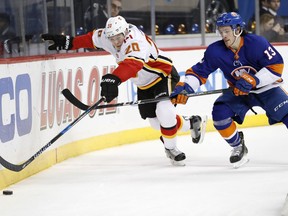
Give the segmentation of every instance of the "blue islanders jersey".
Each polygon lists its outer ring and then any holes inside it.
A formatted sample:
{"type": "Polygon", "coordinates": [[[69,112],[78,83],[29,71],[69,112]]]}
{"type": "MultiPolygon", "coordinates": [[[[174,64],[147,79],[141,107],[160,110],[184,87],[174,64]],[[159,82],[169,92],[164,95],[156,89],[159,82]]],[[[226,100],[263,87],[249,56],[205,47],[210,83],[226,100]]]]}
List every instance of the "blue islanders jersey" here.
{"type": "Polygon", "coordinates": [[[238,50],[234,51],[227,47],[222,40],[217,41],[208,46],[201,61],[187,70],[186,72],[186,76],[192,75],[198,79],[200,85],[205,83],[209,75],[219,68],[221,69],[230,86],[233,86],[238,79],[239,74],[242,72],[254,73],[259,79],[263,81],[263,85],[257,86],[254,93],[259,93],[280,85],[278,84],[282,82],[281,78],[284,65],[282,57],[278,52],[266,39],[261,36],[250,34],[246,34],[240,37],[241,42],[238,50]],[[273,81],[267,85],[263,79],[269,79],[273,76],[273,81]],[[256,74],[261,71],[258,75],[256,74]]]}

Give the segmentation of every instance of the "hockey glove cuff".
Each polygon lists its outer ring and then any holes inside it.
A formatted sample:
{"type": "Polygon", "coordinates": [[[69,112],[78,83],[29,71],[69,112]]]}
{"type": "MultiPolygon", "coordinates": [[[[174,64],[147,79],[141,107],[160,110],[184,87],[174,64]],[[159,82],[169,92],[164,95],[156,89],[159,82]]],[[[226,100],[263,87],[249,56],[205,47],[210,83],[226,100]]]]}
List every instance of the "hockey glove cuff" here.
{"type": "Polygon", "coordinates": [[[101,96],[104,96],[106,100],[107,103],[109,103],[115,98],[118,96],[118,87],[121,83],[121,80],[116,76],[112,74],[107,74],[103,76],[100,84],[101,88],[101,96]]]}
{"type": "Polygon", "coordinates": [[[53,44],[48,47],[49,50],[68,50],[72,49],[73,45],[73,39],[75,38],[69,35],[56,35],[46,34],[42,34],[42,39],[45,41],[53,41],[53,44]]]}
{"type": "Polygon", "coordinates": [[[248,93],[259,84],[259,80],[255,75],[248,73],[250,74],[243,72],[245,73],[241,74],[240,79],[236,81],[235,86],[233,91],[236,96],[246,95],[250,94],[248,93]]]}
{"type": "Polygon", "coordinates": [[[194,91],[187,83],[183,82],[178,82],[174,90],[170,95],[171,102],[174,104],[186,104],[188,99],[187,93],[188,94],[194,93],[194,91]]]}

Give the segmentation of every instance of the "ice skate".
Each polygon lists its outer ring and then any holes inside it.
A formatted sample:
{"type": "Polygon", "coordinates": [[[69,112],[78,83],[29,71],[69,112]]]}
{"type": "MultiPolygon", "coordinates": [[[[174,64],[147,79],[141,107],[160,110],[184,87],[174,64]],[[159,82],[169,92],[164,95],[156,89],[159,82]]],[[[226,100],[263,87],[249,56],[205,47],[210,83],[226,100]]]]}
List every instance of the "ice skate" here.
{"type": "MultiPolygon", "coordinates": [[[[177,147],[173,148],[175,149],[169,149],[165,148],[165,152],[167,157],[169,158],[172,165],[177,166],[185,166],[184,160],[186,159],[185,153],[184,153],[177,149],[177,147]]],[[[164,144],[164,141],[161,135],[160,138],[160,139],[163,144],[164,144]]]]}
{"type": "Polygon", "coordinates": [[[207,120],[207,116],[203,116],[201,117],[197,115],[196,116],[192,116],[188,117],[183,116],[184,119],[186,120],[190,120],[190,128],[191,132],[192,140],[193,143],[198,144],[202,143],[205,135],[206,129],[207,120]]]}
{"type": "Polygon", "coordinates": [[[238,168],[242,166],[248,162],[249,162],[249,160],[247,156],[248,152],[248,150],[246,146],[245,145],[243,132],[239,132],[239,134],[241,141],[239,146],[233,147],[232,152],[230,158],[230,163],[234,164],[233,165],[233,168],[238,168]]]}
{"type": "Polygon", "coordinates": [[[186,158],[185,153],[184,153],[177,149],[177,147],[173,148],[175,149],[169,149],[165,148],[165,152],[167,157],[169,158],[172,165],[177,166],[185,166],[185,164],[183,160],[187,159],[186,158]]]}

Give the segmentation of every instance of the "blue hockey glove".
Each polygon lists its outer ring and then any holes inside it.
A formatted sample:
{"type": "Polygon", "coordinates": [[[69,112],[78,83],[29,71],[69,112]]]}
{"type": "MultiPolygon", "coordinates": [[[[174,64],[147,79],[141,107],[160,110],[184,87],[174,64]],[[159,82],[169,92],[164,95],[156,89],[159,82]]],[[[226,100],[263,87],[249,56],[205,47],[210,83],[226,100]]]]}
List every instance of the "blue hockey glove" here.
{"type": "Polygon", "coordinates": [[[248,95],[251,90],[256,87],[259,83],[259,79],[254,75],[249,73],[249,74],[244,72],[244,73],[241,74],[240,79],[236,81],[235,86],[233,91],[234,95],[239,96],[244,95],[248,95]]]}
{"type": "Polygon", "coordinates": [[[174,90],[170,95],[171,102],[174,104],[186,104],[188,99],[187,93],[188,94],[194,93],[194,91],[187,83],[183,82],[178,82],[174,90]]]}

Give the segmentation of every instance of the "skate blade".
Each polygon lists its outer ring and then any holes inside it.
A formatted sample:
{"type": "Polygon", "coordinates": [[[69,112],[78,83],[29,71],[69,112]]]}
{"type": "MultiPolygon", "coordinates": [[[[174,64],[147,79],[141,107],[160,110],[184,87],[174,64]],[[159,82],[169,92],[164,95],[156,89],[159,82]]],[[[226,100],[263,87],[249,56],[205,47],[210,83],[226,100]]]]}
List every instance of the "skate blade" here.
{"type": "Polygon", "coordinates": [[[201,116],[202,121],[201,124],[201,134],[199,142],[195,144],[201,144],[203,142],[206,130],[208,116],[207,118],[206,114],[205,116],[201,116]]]}
{"type": "Polygon", "coordinates": [[[174,166],[185,166],[187,165],[183,162],[185,161],[177,161],[170,159],[171,164],[174,166]]]}
{"type": "Polygon", "coordinates": [[[233,163],[233,168],[236,169],[240,168],[241,167],[247,163],[249,162],[249,158],[245,155],[246,156],[242,156],[244,157],[239,161],[235,163],[233,163]]]}
{"type": "Polygon", "coordinates": [[[287,216],[288,214],[288,194],[287,194],[284,205],[283,206],[281,212],[281,216],[287,216]]]}

